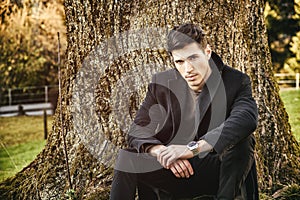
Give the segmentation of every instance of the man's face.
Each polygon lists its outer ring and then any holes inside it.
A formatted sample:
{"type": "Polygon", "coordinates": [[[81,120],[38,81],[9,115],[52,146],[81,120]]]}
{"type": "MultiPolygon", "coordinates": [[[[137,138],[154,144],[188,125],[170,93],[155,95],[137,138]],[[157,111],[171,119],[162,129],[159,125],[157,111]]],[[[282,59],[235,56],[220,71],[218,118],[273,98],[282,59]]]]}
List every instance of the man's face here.
{"type": "Polygon", "coordinates": [[[186,80],[189,86],[193,91],[198,92],[201,90],[205,82],[208,78],[211,72],[211,70],[208,61],[210,58],[211,54],[211,50],[209,46],[208,46],[203,50],[201,49],[197,42],[186,45],[184,48],[174,50],[171,52],[174,60],[175,65],[177,69],[185,80],[186,80]]]}

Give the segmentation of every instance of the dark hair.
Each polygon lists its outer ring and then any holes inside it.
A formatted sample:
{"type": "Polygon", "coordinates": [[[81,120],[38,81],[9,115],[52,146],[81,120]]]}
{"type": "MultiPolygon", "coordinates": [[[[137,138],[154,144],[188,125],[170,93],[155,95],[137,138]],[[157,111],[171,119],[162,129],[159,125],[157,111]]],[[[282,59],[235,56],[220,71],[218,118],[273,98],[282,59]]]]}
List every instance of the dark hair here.
{"type": "Polygon", "coordinates": [[[189,44],[196,42],[200,44],[200,48],[205,49],[207,44],[207,40],[206,40],[204,32],[201,28],[201,27],[196,26],[195,24],[194,24],[189,23],[174,27],[169,33],[167,39],[167,49],[169,53],[174,50],[183,48],[184,47],[189,44]]]}

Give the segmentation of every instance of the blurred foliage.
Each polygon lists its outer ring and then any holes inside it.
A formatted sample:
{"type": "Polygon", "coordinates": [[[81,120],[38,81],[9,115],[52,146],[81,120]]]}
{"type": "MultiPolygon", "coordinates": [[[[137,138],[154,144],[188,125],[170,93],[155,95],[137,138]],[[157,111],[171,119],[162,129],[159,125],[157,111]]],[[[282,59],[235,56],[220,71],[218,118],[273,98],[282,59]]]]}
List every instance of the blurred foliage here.
{"type": "MultiPolygon", "coordinates": [[[[61,56],[66,48],[66,31],[64,21],[64,13],[63,0],[1,0],[0,6],[0,91],[6,88],[12,88],[36,85],[42,85],[57,84],[57,32],[60,32],[62,45],[61,56]]],[[[300,0],[266,0],[265,15],[270,48],[275,72],[290,72],[300,71],[300,0]]]]}
{"type": "Polygon", "coordinates": [[[1,18],[0,25],[0,89],[21,87],[35,85],[42,85],[57,84],[57,32],[60,32],[62,47],[61,53],[62,55],[66,47],[66,33],[64,21],[64,13],[62,1],[48,0],[49,1],[27,0],[14,0],[5,0],[0,3],[0,14],[1,18]]]}
{"type": "Polygon", "coordinates": [[[299,55],[300,25],[300,0],[266,0],[265,13],[266,22],[268,33],[269,44],[271,52],[274,69],[275,72],[287,72],[292,73],[300,69],[299,55]]]}
{"type": "MultiPolygon", "coordinates": [[[[299,30],[296,34],[296,36],[293,36],[290,45],[291,45],[290,50],[290,51],[294,53],[295,56],[288,58],[287,63],[286,61],[287,66],[286,68],[293,70],[295,72],[300,72],[300,32],[299,30]]],[[[299,8],[299,12],[300,14],[300,10],[299,8]]],[[[299,7],[300,9],[300,6],[299,7]]]]}

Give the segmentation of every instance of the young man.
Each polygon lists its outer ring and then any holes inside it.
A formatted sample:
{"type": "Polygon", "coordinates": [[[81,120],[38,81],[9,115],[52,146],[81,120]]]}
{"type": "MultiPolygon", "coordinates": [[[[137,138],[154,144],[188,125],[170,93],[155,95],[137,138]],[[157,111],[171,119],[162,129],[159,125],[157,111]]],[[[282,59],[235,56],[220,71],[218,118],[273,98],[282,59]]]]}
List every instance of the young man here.
{"type": "Polygon", "coordinates": [[[252,96],[250,79],[247,75],[223,64],[219,56],[215,54],[207,43],[202,30],[194,24],[184,24],[170,31],[167,42],[168,48],[176,68],[163,72],[154,75],[148,89],[146,97],[138,112],[129,132],[128,141],[131,150],[127,150],[120,153],[115,170],[110,199],[134,199],[137,187],[139,199],[163,199],[162,195],[169,198],[188,198],[206,195],[218,199],[258,199],[254,153],[254,147],[255,143],[253,133],[257,125],[257,106],[252,96]]]}

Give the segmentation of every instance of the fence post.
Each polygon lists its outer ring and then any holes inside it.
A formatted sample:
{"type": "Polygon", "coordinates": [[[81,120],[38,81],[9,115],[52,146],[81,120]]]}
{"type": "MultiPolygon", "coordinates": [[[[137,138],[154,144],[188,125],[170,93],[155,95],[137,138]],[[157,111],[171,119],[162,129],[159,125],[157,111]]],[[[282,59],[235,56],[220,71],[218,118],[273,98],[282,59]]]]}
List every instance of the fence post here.
{"type": "Polygon", "coordinates": [[[47,113],[45,109],[43,111],[43,115],[44,129],[44,138],[46,141],[48,133],[47,124],[47,113]]]}
{"type": "Polygon", "coordinates": [[[22,116],[25,115],[25,112],[23,107],[20,103],[18,106],[18,116],[22,116]]]}
{"type": "Polygon", "coordinates": [[[8,95],[9,105],[13,104],[12,103],[12,97],[11,92],[11,88],[9,88],[8,91],[8,95]]]}
{"type": "Polygon", "coordinates": [[[300,73],[296,73],[296,89],[299,89],[300,83],[300,73]]]}
{"type": "Polygon", "coordinates": [[[48,100],[48,86],[45,86],[45,101],[47,104],[48,100]]]}

